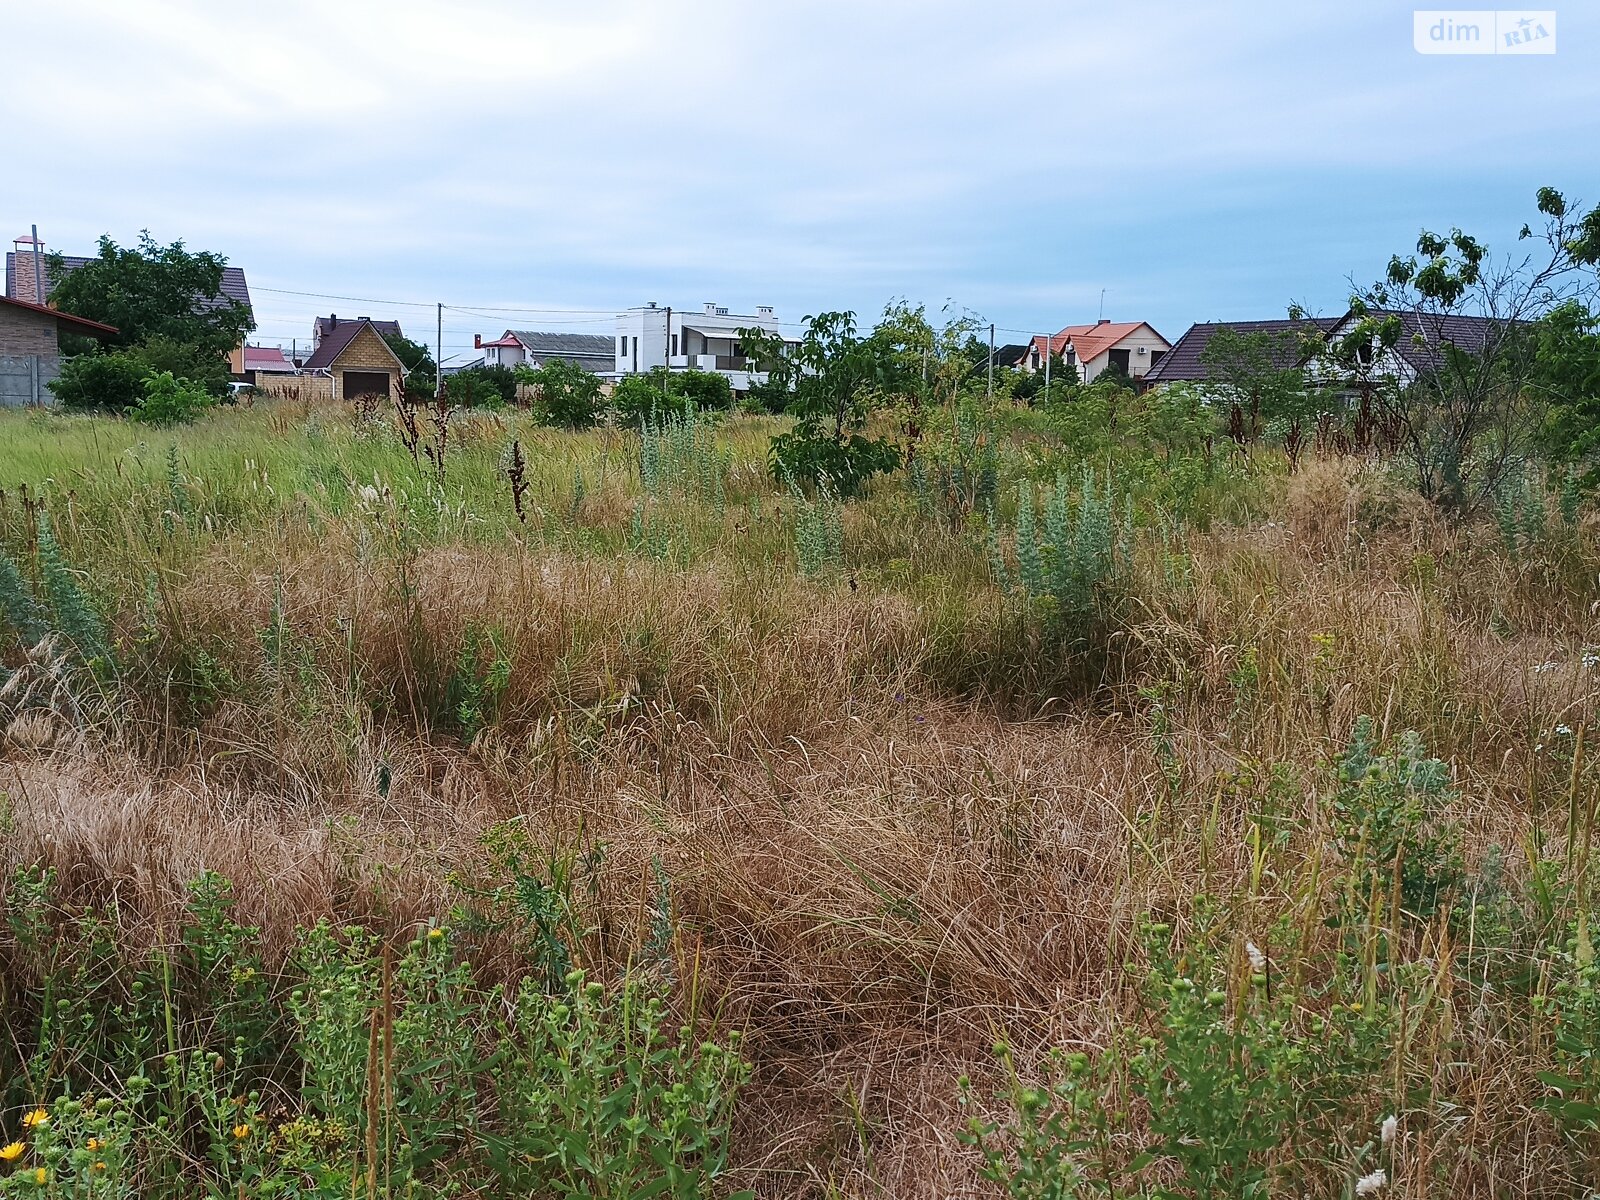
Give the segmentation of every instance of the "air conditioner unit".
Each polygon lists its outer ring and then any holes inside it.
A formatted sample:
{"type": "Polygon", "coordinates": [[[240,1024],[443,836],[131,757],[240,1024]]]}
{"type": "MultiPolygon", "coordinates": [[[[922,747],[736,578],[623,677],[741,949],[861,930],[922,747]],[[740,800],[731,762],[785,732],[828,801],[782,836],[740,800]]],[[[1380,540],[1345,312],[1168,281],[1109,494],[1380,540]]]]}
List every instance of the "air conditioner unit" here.
{"type": "Polygon", "coordinates": [[[1147,347],[1141,345],[1137,349],[1137,353],[1139,356],[1143,356],[1147,354],[1147,347]]]}

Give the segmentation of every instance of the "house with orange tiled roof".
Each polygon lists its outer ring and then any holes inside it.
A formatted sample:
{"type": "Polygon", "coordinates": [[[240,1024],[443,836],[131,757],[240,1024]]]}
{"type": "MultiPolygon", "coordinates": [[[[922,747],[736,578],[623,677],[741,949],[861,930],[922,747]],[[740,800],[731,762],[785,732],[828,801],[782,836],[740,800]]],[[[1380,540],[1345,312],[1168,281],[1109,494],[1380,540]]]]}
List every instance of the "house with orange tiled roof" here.
{"type": "Polygon", "coordinates": [[[1022,365],[1026,370],[1043,370],[1047,356],[1056,356],[1085,383],[1091,382],[1108,368],[1117,367],[1134,380],[1139,380],[1169,352],[1172,345],[1147,322],[1118,322],[1102,319],[1093,324],[1069,326],[1052,337],[1037,336],[1032,339],[1022,365]]]}

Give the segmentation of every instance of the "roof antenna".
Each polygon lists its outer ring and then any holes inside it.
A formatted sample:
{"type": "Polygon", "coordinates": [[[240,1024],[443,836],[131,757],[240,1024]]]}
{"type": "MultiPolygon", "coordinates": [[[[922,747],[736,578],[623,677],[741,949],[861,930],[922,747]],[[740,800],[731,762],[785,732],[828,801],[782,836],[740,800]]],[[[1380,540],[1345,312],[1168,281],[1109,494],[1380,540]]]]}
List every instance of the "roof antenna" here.
{"type": "Polygon", "coordinates": [[[1100,296],[1100,306],[1097,318],[1097,323],[1104,320],[1104,301],[1106,289],[1102,288],[1100,296]]]}

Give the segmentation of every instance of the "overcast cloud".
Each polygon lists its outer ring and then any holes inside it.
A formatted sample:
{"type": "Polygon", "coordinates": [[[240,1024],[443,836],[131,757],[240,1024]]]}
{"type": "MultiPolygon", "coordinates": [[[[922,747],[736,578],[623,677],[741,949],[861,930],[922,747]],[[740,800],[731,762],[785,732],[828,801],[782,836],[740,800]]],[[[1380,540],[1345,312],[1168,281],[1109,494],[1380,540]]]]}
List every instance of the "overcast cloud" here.
{"type": "Polygon", "coordinates": [[[264,343],[307,337],[315,312],[393,316],[432,341],[434,300],[450,304],[446,357],[505,327],[611,331],[606,313],[637,303],[775,305],[786,322],[832,307],[873,315],[892,297],[962,306],[1001,326],[1000,341],[1096,317],[1143,319],[1173,339],[1193,320],[1279,315],[1292,299],[1325,313],[1342,307],[1347,276],[1372,277],[1425,226],[1460,225],[1507,249],[1545,183],[1600,201],[1600,4],[1560,7],[1556,56],[1421,57],[1411,47],[1412,6],[1389,3],[674,3],[191,2],[187,0],[3,0],[6,65],[0,99],[11,141],[0,182],[7,241],[37,221],[50,248],[88,254],[100,233],[131,242],[141,230],[224,254],[249,276],[264,343]],[[286,294],[294,292],[415,302],[414,307],[286,294]]]}

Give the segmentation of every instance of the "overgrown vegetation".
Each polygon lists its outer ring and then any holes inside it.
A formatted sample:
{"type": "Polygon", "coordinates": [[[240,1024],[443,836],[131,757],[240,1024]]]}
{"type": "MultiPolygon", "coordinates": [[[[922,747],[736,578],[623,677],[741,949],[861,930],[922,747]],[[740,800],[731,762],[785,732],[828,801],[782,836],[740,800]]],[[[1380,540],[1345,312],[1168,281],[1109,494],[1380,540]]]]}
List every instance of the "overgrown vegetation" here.
{"type": "Polygon", "coordinates": [[[871,334],[840,318],[815,321],[816,385],[789,415],[640,407],[636,424],[560,416],[562,371],[530,408],[369,410],[287,403],[206,410],[182,427],[68,413],[0,413],[0,715],[8,772],[0,797],[0,1189],[38,1196],[1176,1196],[1585,1196],[1600,1171],[1600,1010],[1593,855],[1600,791],[1592,741],[1600,683],[1600,559],[1586,453],[1540,449],[1583,420],[1587,325],[1568,308],[1540,329],[1516,444],[1505,470],[1476,457],[1461,480],[1493,492],[1459,503],[1421,485],[1394,389],[1318,409],[1297,448],[1284,424],[1320,384],[1279,392],[1275,352],[1240,349],[1229,391],[1068,383],[1017,404],[1009,380],[974,371],[965,323],[894,305],[871,334]]]}

